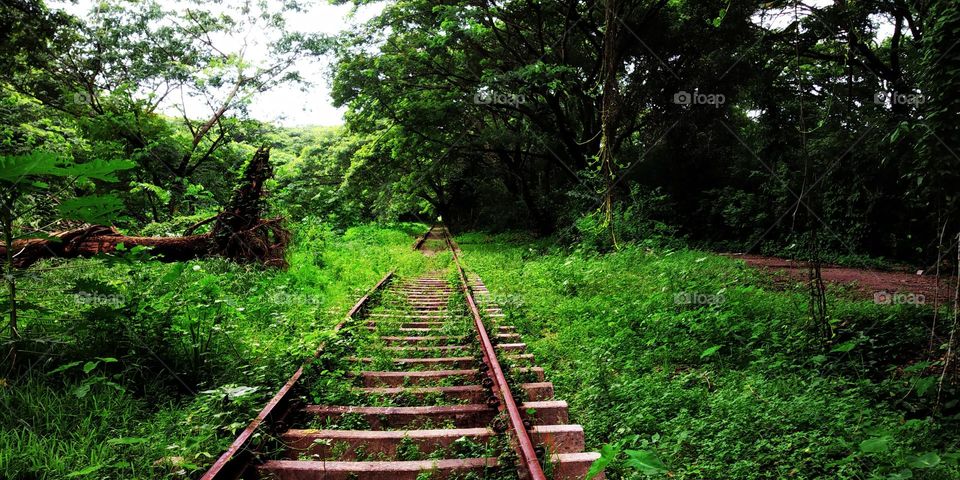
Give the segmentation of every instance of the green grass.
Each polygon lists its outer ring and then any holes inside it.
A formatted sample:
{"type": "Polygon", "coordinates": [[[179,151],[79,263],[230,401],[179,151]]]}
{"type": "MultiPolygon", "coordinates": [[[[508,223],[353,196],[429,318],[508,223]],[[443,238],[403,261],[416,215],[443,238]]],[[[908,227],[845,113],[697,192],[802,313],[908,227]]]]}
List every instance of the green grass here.
{"type": "Polygon", "coordinates": [[[770,291],[759,274],[737,261],[704,252],[631,246],[607,255],[556,248],[548,240],[534,241],[523,236],[468,234],[458,238],[467,270],[477,271],[522,335],[560,397],[570,402],[572,420],[584,425],[589,448],[603,449],[609,478],[641,477],[767,479],[960,478],[955,391],[947,391],[947,407],[941,415],[931,411],[936,388],[930,388],[930,372],[908,367],[922,360],[931,312],[920,307],[879,305],[830,297],[830,321],[834,334],[826,347],[811,333],[806,296],[800,291],[770,291]]]}
{"type": "MultiPolygon", "coordinates": [[[[884,306],[830,297],[831,324],[835,334],[826,348],[811,333],[803,292],[770,290],[773,284],[736,261],[702,252],[630,246],[609,255],[564,250],[520,236],[467,235],[459,239],[467,268],[479,273],[509,317],[503,323],[516,325],[561,398],[570,402],[573,420],[585,426],[589,448],[603,449],[610,478],[642,476],[685,478],[903,478],[958,479],[956,390],[948,390],[944,412],[932,413],[931,371],[923,364],[930,310],[909,306],[884,306]],[[677,303],[687,297],[704,303],[677,303]]],[[[134,258],[49,261],[36,266],[21,282],[26,305],[23,332],[30,340],[21,356],[21,372],[0,382],[0,478],[184,478],[202,473],[292,371],[326,338],[352,304],[391,268],[410,277],[450,262],[445,253],[430,259],[410,250],[411,238],[424,230],[424,225],[364,226],[339,233],[309,221],[296,225],[288,271],[275,271],[213,259],[172,265],[134,258]]],[[[350,388],[333,376],[331,383],[350,388]]],[[[337,427],[352,427],[345,418],[337,427]]]]}
{"type": "Polygon", "coordinates": [[[425,269],[426,258],[410,249],[413,237],[426,229],[424,225],[362,226],[338,233],[309,220],[293,226],[296,238],[289,252],[290,267],[287,271],[265,270],[255,265],[239,265],[215,259],[169,264],[143,259],[85,259],[39,263],[21,283],[23,296],[29,303],[21,333],[30,340],[20,357],[21,371],[0,383],[0,478],[181,478],[201,473],[225,448],[280,385],[332,330],[358,298],[392,268],[407,276],[425,269]],[[71,366],[55,373],[56,367],[71,366]]]}

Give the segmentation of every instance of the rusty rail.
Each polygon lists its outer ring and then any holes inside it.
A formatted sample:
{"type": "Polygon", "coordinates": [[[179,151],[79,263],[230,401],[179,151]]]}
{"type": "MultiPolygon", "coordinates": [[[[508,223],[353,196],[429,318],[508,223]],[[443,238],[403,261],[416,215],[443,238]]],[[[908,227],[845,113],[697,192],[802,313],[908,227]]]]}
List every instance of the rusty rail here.
{"type": "MultiPolygon", "coordinates": [[[[254,459],[255,452],[248,448],[249,443],[259,427],[264,424],[280,422],[290,413],[293,389],[303,374],[304,368],[309,362],[309,360],[302,364],[252,421],[238,436],[230,446],[201,478],[201,480],[234,480],[241,477],[254,459]]],[[[364,308],[372,295],[390,281],[395,271],[391,270],[352,307],[344,318],[334,328],[334,332],[341,330],[359,312],[364,308]]],[[[324,350],[327,342],[322,342],[311,358],[317,358],[324,350]]]]}
{"type": "Polygon", "coordinates": [[[422,235],[417,237],[413,245],[413,250],[419,250],[421,247],[425,242],[429,234],[430,230],[427,231],[427,232],[422,235]]]}
{"type": "Polygon", "coordinates": [[[521,414],[511,391],[509,385],[497,358],[494,346],[484,325],[461,263],[457,248],[448,231],[444,227],[444,236],[453,256],[461,283],[461,287],[470,308],[483,351],[484,362],[488,367],[487,373],[494,383],[494,390],[499,393],[502,400],[501,405],[507,412],[511,426],[516,438],[521,461],[528,472],[530,480],[547,480],[536,453],[536,450],[522,419],[521,414]]]}

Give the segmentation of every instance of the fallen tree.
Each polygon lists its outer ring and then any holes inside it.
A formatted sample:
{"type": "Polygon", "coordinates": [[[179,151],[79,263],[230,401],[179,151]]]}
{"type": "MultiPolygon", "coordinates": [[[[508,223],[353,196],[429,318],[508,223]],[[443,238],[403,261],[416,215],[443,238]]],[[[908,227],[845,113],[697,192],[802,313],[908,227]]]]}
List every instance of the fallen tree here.
{"type": "MultiPolygon", "coordinates": [[[[264,219],[264,182],[273,175],[269,161],[269,146],[257,150],[246,169],[242,180],[224,211],[212,218],[193,226],[182,237],[143,237],[123,235],[113,226],[92,225],[51,234],[44,238],[35,238],[16,241],[12,243],[13,265],[17,268],[26,268],[44,258],[64,258],[85,257],[114,252],[121,243],[126,248],[140,246],[148,248],[151,255],[165,261],[181,261],[199,257],[220,256],[241,262],[258,262],[275,267],[286,267],[285,254],[290,235],[283,225],[283,217],[264,219]],[[192,235],[195,229],[210,222],[214,225],[208,233],[192,235]]],[[[0,244],[0,255],[6,255],[6,248],[0,244]]]]}

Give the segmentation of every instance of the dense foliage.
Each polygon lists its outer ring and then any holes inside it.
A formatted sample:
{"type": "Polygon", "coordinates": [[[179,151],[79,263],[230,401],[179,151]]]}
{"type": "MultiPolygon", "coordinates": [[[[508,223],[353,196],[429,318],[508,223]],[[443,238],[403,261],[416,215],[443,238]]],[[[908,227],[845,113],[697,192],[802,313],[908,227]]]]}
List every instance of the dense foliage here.
{"type": "Polygon", "coordinates": [[[335,100],[349,107],[347,122],[352,131],[378,136],[355,166],[372,200],[401,195],[423,198],[454,225],[492,227],[530,225],[544,233],[571,226],[578,218],[602,210],[601,223],[634,206],[633,188],[660,192],[664,208],[660,220],[669,219],[682,234],[739,249],[781,248],[796,242],[806,246],[812,231],[821,231],[819,247],[933,262],[942,226],[955,231],[959,217],[955,183],[958,164],[954,119],[958,113],[956,74],[960,53],[951,47],[960,19],[956,2],[750,2],[638,0],[531,2],[523,1],[438,3],[421,0],[390,4],[362,29],[343,34],[336,45],[335,100]]]}
{"type": "MultiPolygon", "coordinates": [[[[814,267],[809,284],[783,289],[743,265],[705,250],[775,252],[796,258],[887,266],[889,258],[937,275],[956,274],[960,218],[960,4],[952,0],[781,1],[673,0],[338,1],[334,4],[377,8],[373,18],[330,35],[294,29],[291,19],[308,11],[310,0],[156,0],[77,2],[0,0],[0,217],[3,293],[0,312],[0,478],[183,478],[203,471],[283,379],[315,348],[354,301],[390,268],[411,274],[446,265],[448,256],[426,260],[408,247],[437,216],[454,229],[522,234],[463,234],[466,263],[486,280],[588,433],[588,447],[598,449],[611,478],[958,478],[957,313],[960,307],[867,304],[840,287],[820,296],[814,267]],[[66,244],[50,235],[100,225],[119,236],[177,241],[210,233],[219,219],[233,214],[237,184],[250,186],[244,202],[294,236],[280,269],[210,257],[177,263],[156,259],[157,248],[120,246],[116,251],[82,259],[48,258],[27,268],[15,268],[16,245],[39,241],[66,244]],[[335,106],[345,107],[344,125],[285,127],[253,119],[248,107],[268,91],[329,80],[335,106]],[[330,79],[302,78],[303,61],[332,59],[330,79]],[[243,174],[262,147],[268,179],[243,174]]],[[[329,377],[314,386],[315,398],[357,394],[329,377]]]]}
{"type": "MultiPolygon", "coordinates": [[[[372,19],[335,37],[291,30],[286,20],[306,7],[297,2],[238,2],[246,6],[227,13],[200,1],[185,0],[172,7],[159,2],[101,2],[80,18],[32,0],[5,2],[1,21],[4,80],[0,81],[1,155],[16,155],[44,149],[75,162],[125,160],[138,166],[122,175],[124,211],[117,224],[136,230],[150,223],[175,222],[181,229],[216,212],[227,200],[235,175],[256,147],[267,142],[283,149],[276,199],[282,211],[301,217],[309,209],[345,225],[361,220],[443,216],[452,226],[494,229],[529,227],[542,233],[558,232],[572,241],[590,237],[577,223],[597,223],[610,239],[641,239],[650,222],[666,224],[675,234],[722,248],[792,252],[816,249],[935,263],[943,236],[958,225],[956,117],[960,110],[956,74],[960,53],[953,46],[960,13],[954,2],[757,2],[634,0],[488,3],[465,1],[444,4],[423,0],[388,4],[372,19]],[[276,86],[302,84],[296,61],[325,53],[333,54],[333,100],[347,108],[345,129],[280,129],[250,119],[246,108],[254,97],[276,86]],[[187,108],[199,102],[208,106],[207,112],[187,108]]],[[[39,227],[51,218],[23,219],[39,227]]]]}
{"type": "Polygon", "coordinates": [[[804,289],[777,291],[762,277],[738,261],[695,250],[629,247],[615,254],[599,255],[589,249],[570,251],[524,237],[469,234],[459,238],[466,264],[481,276],[524,337],[587,433],[589,444],[612,462],[608,477],[617,478],[643,472],[626,452],[645,452],[673,478],[917,478],[946,479],[960,476],[960,412],[954,390],[945,415],[932,414],[937,392],[922,354],[932,311],[913,305],[881,305],[852,299],[839,289],[830,304],[838,334],[826,351],[810,330],[804,289]]]}
{"type": "Polygon", "coordinates": [[[38,267],[43,276],[26,278],[22,284],[30,299],[20,331],[27,340],[20,348],[44,355],[25,355],[18,376],[4,378],[0,387],[0,476],[7,478],[180,478],[202,472],[301,362],[308,358],[357,299],[393,267],[401,274],[414,274],[422,269],[423,257],[409,248],[411,237],[423,231],[423,225],[398,225],[394,227],[358,227],[339,234],[313,218],[298,224],[288,271],[267,271],[217,259],[170,265],[141,258],[134,252],[114,258],[48,262],[38,267]]]}

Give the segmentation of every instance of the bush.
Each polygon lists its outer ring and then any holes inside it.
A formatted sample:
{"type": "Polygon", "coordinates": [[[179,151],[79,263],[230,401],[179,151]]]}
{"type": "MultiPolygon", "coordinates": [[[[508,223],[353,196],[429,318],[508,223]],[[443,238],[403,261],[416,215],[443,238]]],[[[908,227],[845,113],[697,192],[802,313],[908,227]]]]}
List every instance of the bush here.
{"type": "Polygon", "coordinates": [[[667,195],[663,194],[659,189],[645,190],[635,184],[631,189],[630,201],[617,204],[612,213],[612,231],[602,211],[596,211],[587,214],[574,221],[580,244],[599,251],[608,251],[613,245],[612,234],[615,235],[618,243],[627,244],[634,243],[652,246],[675,244],[676,229],[660,220],[669,217],[671,210],[667,195]]]}

